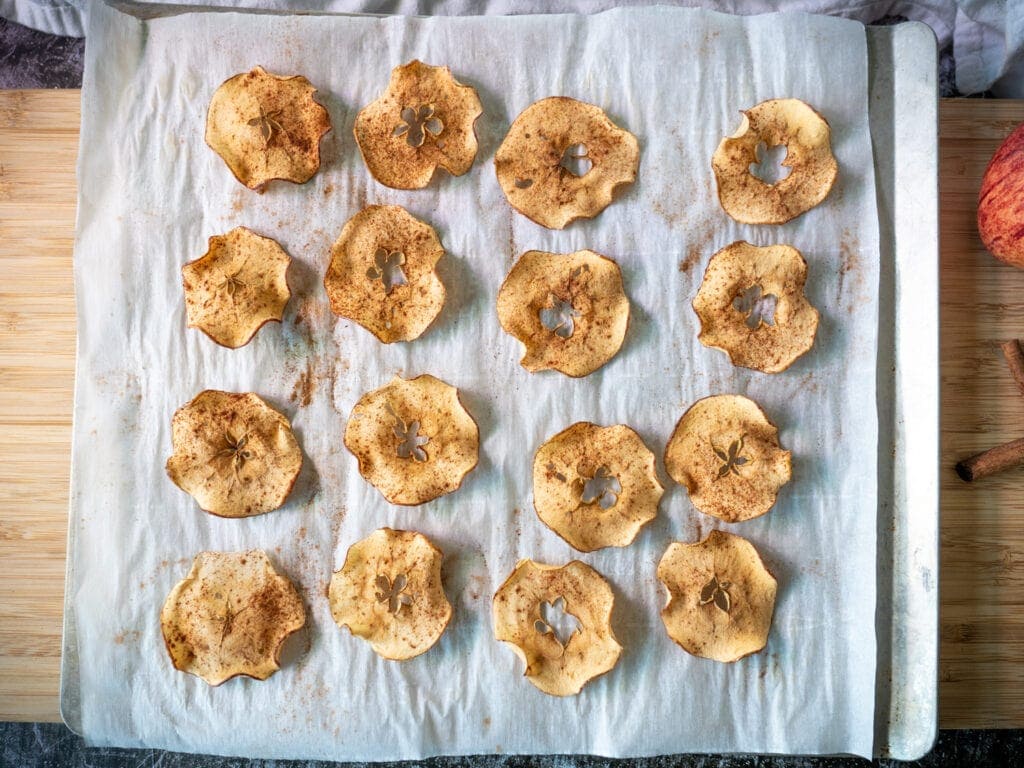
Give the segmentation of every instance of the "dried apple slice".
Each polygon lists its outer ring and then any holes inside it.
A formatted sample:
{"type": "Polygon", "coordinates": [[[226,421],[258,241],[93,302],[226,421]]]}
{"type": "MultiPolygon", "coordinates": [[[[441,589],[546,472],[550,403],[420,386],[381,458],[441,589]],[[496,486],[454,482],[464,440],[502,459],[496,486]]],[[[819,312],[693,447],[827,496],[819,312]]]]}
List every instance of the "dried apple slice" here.
{"type": "Polygon", "coordinates": [[[355,321],[385,343],[415,340],[427,329],[440,312],[445,300],[445,289],[434,269],[445,251],[434,229],[411,215],[401,206],[371,205],[354,215],[345,225],[331,252],[331,260],[324,282],[332,310],[335,314],[355,321]]]}
{"type": "Polygon", "coordinates": [[[738,222],[752,224],[782,224],[802,214],[822,202],[829,193],[837,176],[838,166],[831,150],[829,124],[817,111],[799,99],[770,99],[744,111],[740,127],[734,135],[723,139],[713,155],[712,164],[717,183],[720,202],[726,213],[738,222]],[[760,164],[759,147],[769,150],[784,144],[787,153],[781,165],[790,171],[785,178],[771,184],[751,173],[751,166],[760,164]]]}
{"type": "Polygon", "coordinates": [[[353,408],[344,435],[345,446],[357,459],[361,475],[379,490],[391,504],[412,506],[421,504],[458,489],[466,475],[478,464],[479,433],[476,423],[462,405],[456,388],[432,376],[424,374],[408,380],[396,376],[388,385],[363,395],[353,408]]]}
{"type": "Polygon", "coordinates": [[[415,60],[393,69],[388,87],[382,95],[358,113],[354,127],[355,139],[368,168],[375,179],[388,187],[407,190],[426,188],[439,166],[455,176],[464,175],[473,164],[477,151],[475,121],[483,112],[476,90],[457,81],[447,66],[433,66],[415,60]]]}
{"type": "Polygon", "coordinates": [[[587,422],[579,422],[546,441],[536,453],[533,465],[534,506],[540,519],[573,547],[584,552],[611,546],[624,547],[632,543],[642,526],[654,519],[664,490],[656,474],[654,456],[634,430],[624,424],[603,428],[587,422]]]}
{"type": "Polygon", "coordinates": [[[700,340],[705,346],[721,349],[729,355],[733,364],[770,373],[782,372],[813,346],[819,319],[818,311],[807,301],[804,290],[807,274],[807,264],[800,252],[790,245],[755,246],[739,240],[718,251],[709,262],[702,284],[692,304],[701,322],[700,340]]]}
{"type": "Polygon", "coordinates": [[[779,490],[791,478],[791,453],[780,447],[777,429],[754,401],[739,395],[718,395],[698,400],[679,420],[666,448],[665,465],[670,477],[686,487],[691,501],[699,511],[731,523],[752,519],[768,512],[774,504],[779,490]]]}
{"type": "Polygon", "coordinates": [[[443,554],[428,538],[417,532],[383,528],[351,546],[341,569],[334,573],[329,586],[329,598],[332,615],[339,627],[348,627],[352,634],[367,641],[378,655],[390,660],[406,660],[426,652],[439,640],[451,618],[452,608],[443,591],[441,572],[443,554]]]}
{"type": "Polygon", "coordinates": [[[166,471],[173,482],[192,496],[203,510],[222,517],[247,517],[261,514],[280,508],[290,493],[302,466],[302,454],[286,417],[253,393],[233,393],[206,389],[174,413],[172,421],[173,452],[166,464],[166,471]]]}
{"type": "Polygon", "coordinates": [[[244,227],[237,227],[226,234],[210,237],[207,251],[202,257],[183,266],[182,271],[188,326],[198,328],[218,344],[233,349],[246,345],[262,326],[271,321],[280,322],[290,295],[286,274],[291,259],[275,240],[261,236],[244,227]]]}
{"type": "Polygon", "coordinates": [[[291,580],[277,573],[264,550],[252,550],[245,552],[202,552],[195,557],[189,574],[175,586],[165,601],[160,616],[162,634],[173,665],[176,669],[196,675],[213,687],[241,674],[263,681],[278,670],[281,650],[286,638],[304,626],[306,617],[302,600],[291,580]]]}
{"type": "Polygon", "coordinates": [[[210,102],[205,135],[206,142],[224,161],[237,179],[247,187],[261,191],[268,182],[277,179],[301,184],[309,180],[320,167],[320,138],[332,128],[327,110],[313,99],[315,89],[306,78],[298,75],[287,77],[274,75],[257,66],[252,71],[232,76],[216,90],[210,102]]]}
{"type": "Polygon", "coordinates": [[[498,640],[509,643],[526,666],[525,675],[530,682],[545,693],[556,696],[576,695],[592,679],[609,671],[616,665],[622,649],[613,633],[610,622],[615,597],[608,582],[594,569],[577,560],[560,567],[542,564],[527,559],[520,562],[494,595],[492,607],[495,635],[498,640]]]}
{"type": "Polygon", "coordinates": [[[713,530],[702,542],[689,544],[678,542],[670,544],[658,565],[657,576],[668,591],[668,601],[661,613],[669,637],[690,654],[722,662],[733,662],[763,649],[767,642],[773,615],[777,586],[776,580],[765,566],[753,545],[741,536],[713,530]]]}
{"type": "Polygon", "coordinates": [[[553,368],[571,377],[586,376],[609,361],[620,350],[628,326],[630,305],[623,288],[621,271],[616,261],[589,250],[582,250],[568,254],[557,254],[530,250],[519,259],[502,284],[497,297],[497,312],[502,328],[524,344],[525,350],[521,363],[530,373],[553,368]]]}
{"type": "Polygon", "coordinates": [[[617,188],[635,181],[639,163],[639,144],[631,133],[615,125],[599,107],[567,97],[549,97],[532,104],[515,119],[495,156],[495,167],[500,186],[513,208],[537,223],[550,229],[562,229],[576,219],[595,217],[611,203],[617,188]]]}

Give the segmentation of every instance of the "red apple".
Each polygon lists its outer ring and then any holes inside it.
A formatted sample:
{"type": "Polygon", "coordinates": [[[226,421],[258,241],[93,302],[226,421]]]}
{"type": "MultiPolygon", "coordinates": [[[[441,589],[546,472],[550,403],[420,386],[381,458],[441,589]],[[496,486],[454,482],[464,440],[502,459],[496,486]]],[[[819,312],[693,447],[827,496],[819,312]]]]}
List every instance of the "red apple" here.
{"type": "Polygon", "coordinates": [[[978,230],[985,247],[1000,260],[1024,269],[1024,122],[1007,137],[995,153],[984,174],[979,195],[978,214],[978,230]]]}

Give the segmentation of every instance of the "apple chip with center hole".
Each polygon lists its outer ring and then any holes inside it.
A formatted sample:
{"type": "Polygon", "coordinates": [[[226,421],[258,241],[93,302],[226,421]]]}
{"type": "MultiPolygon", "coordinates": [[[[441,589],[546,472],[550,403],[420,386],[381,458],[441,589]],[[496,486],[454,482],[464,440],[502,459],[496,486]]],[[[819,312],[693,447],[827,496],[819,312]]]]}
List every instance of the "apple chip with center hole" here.
{"type": "Polygon", "coordinates": [[[453,610],[444,593],[441,577],[443,553],[421,533],[383,528],[351,546],[341,569],[334,573],[329,586],[329,601],[334,620],[341,627],[348,627],[352,634],[367,641],[378,655],[390,660],[406,660],[426,652],[436,643],[446,629],[453,610]]]}
{"type": "Polygon", "coordinates": [[[657,477],[654,456],[637,433],[628,426],[618,425],[603,428],[588,422],[579,422],[549,439],[536,453],[533,465],[534,506],[540,519],[573,547],[584,552],[611,546],[622,547],[629,545],[642,527],[657,516],[659,502],[664,490],[657,477]]]}
{"type": "Polygon", "coordinates": [[[783,371],[812,347],[819,320],[818,311],[805,299],[804,290],[808,265],[798,250],[788,245],[756,246],[740,240],[727,246],[711,257],[702,283],[692,305],[701,322],[700,341],[706,346],[721,349],[728,353],[733,364],[770,373],[783,371]]]}
{"type": "Polygon", "coordinates": [[[198,328],[218,344],[233,349],[246,345],[261,327],[271,321],[280,322],[290,295],[286,274],[291,259],[275,240],[258,235],[245,227],[238,227],[223,235],[210,237],[206,254],[182,267],[183,282],[188,326],[198,328]]]}
{"type": "Polygon", "coordinates": [[[726,213],[738,222],[750,224],[783,224],[821,203],[829,193],[837,176],[838,166],[831,150],[829,124],[819,113],[802,101],[792,98],[767,100],[744,112],[740,127],[734,135],[723,139],[713,155],[712,164],[718,187],[719,200],[726,213]],[[767,182],[751,173],[751,166],[760,163],[758,147],[774,148],[783,144],[788,152],[781,165],[791,171],[786,177],[774,183],[767,182]]]}
{"type": "Polygon", "coordinates": [[[283,504],[291,491],[302,465],[302,453],[286,418],[253,393],[233,393],[206,389],[174,413],[172,421],[173,453],[166,463],[166,471],[173,482],[192,496],[203,510],[222,517],[248,517],[275,510],[283,504]]]}
{"type": "Polygon", "coordinates": [[[445,299],[445,289],[434,269],[445,252],[434,228],[412,216],[401,206],[371,205],[354,215],[345,225],[331,252],[331,259],[324,282],[332,310],[336,315],[356,321],[385,343],[417,339],[440,313],[445,299]]]}
{"type": "Polygon", "coordinates": [[[791,478],[791,453],[780,446],[777,429],[754,401],[739,395],[719,395],[698,400],[679,420],[666,448],[665,465],[670,477],[686,487],[691,501],[699,511],[731,523],[752,519],[768,512],[774,504],[779,490],[791,478]]]}
{"type": "Polygon", "coordinates": [[[494,595],[492,609],[496,639],[509,643],[526,666],[524,674],[530,682],[543,692],[556,696],[576,695],[588,681],[611,670],[617,662],[622,649],[612,631],[611,624],[614,596],[610,585],[596,570],[577,560],[560,567],[542,564],[526,559],[520,562],[494,595]]]}
{"type": "Polygon", "coordinates": [[[291,581],[277,572],[263,550],[252,550],[245,552],[202,552],[195,557],[189,574],[173,588],[165,602],[160,615],[161,628],[166,647],[175,668],[196,675],[212,686],[216,686],[241,674],[263,681],[278,670],[281,650],[286,638],[304,626],[306,617],[301,598],[291,581]]]}
{"type": "Polygon", "coordinates": [[[433,66],[414,60],[392,70],[390,82],[384,94],[358,112],[354,127],[355,139],[364,160],[374,178],[388,187],[407,190],[425,188],[439,166],[455,176],[465,174],[473,164],[477,151],[475,121],[483,112],[476,90],[457,81],[447,66],[433,66]]]}
{"type": "Polygon", "coordinates": [[[425,374],[408,380],[396,376],[388,385],[363,395],[354,406],[347,425],[344,438],[345,446],[357,459],[361,475],[379,490],[390,503],[411,506],[421,504],[458,489],[464,478],[478,463],[479,432],[476,423],[462,405],[456,388],[430,375],[425,374]]]}
{"type": "Polygon", "coordinates": [[[741,536],[713,530],[702,542],[690,544],[675,542],[668,547],[657,568],[657,576],[668,591],[668,601],[661,613],[668,635],[689,654],[722,662],[733,662],[763,649],[767,642],[775,604],[777,582],[765,566],[753,545],[741,536]]]}
{"type": "Polygon", "coordinates": [[[500,186],[513,208],[537,223],[550,229],[562,229],[575,219],[595,217],[612,202],[616,189],[635,180],[639,163],[639,144],[631,133],[615,125],[599,107],[567,97],[548,97],[532,104],[515,119],[495,156],[495,167],[500,186]]]}
{"type": "Polygon", "coordinates": [[[530,373],[553,368],[571,377],[586,376],[609,361],[621,347],[628,327],[630,306],[623,288],[621,271],[616,261],[589,250],[582,250],[568,254],[558,254],[535,251],[526,252],[509,272],[498,293],[497,312],[502,329],[523,343],[525,350],[521,363],[530,373]]]}
{"type": "Polygon", "coordinates": [[[236,75],[224,82],[213,95],[208,111],[205,138],[208,145],[223,159],[237,179],[247,187],[261,191],[269,181],[279,179],[301,184],[309,180],[320,167],[320,139],[331,127],[327,110],[312,98],[316,90],[303,76],[275,76],[258,66],[249,72],[236,75]]]}

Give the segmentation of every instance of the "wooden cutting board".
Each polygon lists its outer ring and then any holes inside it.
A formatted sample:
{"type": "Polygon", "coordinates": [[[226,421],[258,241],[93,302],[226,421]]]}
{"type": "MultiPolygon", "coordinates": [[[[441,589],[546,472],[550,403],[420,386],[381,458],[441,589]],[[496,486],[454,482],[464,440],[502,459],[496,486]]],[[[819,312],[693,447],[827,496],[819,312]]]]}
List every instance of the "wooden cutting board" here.
{"type": "MultiPolygon", "coordinates": [[[[79,91],[0,92],[0,720],[59,720],[58,692],[76,321],[72,275],[79,112],[79,91]]],[[[940,107],[942,320],[942,515],[940,725],[947,728],[1024,727],[1024,468],[968,487],[950,468],[962,456],[1024,434],[1024,398],[1018,394],[1000,356],[998,342],[1024,334],[1024,271],[1002,266],[983,251],[976,232],[974,214],[980,178],[995,147],[1024,116],[1024,102],[949,99],[940,107]]]]}

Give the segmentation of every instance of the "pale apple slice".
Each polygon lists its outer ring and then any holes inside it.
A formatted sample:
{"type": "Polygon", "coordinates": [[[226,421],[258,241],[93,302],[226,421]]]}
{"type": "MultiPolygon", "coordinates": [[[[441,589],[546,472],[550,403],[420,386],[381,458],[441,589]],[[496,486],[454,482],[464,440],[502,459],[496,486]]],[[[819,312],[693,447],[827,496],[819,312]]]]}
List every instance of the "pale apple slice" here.
{"type": "Polygon", "coordinates": [[[407,660],[423,654],[436,644],[450,621],[452,610],[443,590],[441,570],[443,554],[428,538],[417,532],[383,528],[351,546],[341,568],[332,575],[328,594],[333,618],[340,627],[347,627],[355,636],[367,641],[378,655],[388,660],[407,660]]]}
{"type": "Polygon", "coordinates": [[[670,477],[686,487],[691,501],[699,511],[731,523],[752,519],[767,513],[774,505],[779,491],[791,478],[791,453],[780,446],[777,428],[754,401],[740,395],[719,395],[701,399],[688,409],[677,424],[665,451],[665,465],[670,477]]]}
{"type": "Polygon", "coordinates": [[[357,458],[359,471],[392,504],[411,506],[422,504],[459,489],[466,475],[477,466],[479,453],[479,429],[461,402],[456,388],[430,375],[424,374],[408,380],[397,376],[387,385],[363,395],[352,409],[344,435],[345,447],[357,458]]]}
{"type": "Polygon", "coordinates": [[[775,605],[777,582],[765,566],[753,545],[741,536],[713,530],[702,542],[689,544],[678,542],[670,544],[658,565],[657,576],[669,592],[667,603],[661,613],[668,635],[687,652],[699,657],[730,663],[762,650],[767,643],[775,605]]]}
{"type": "Polygon", "coordinates": [[[552,369],[572,377],[583,377],[603,366],[618,352],[624,340],[629,321],[630,304],[624,292],[621,270],[615,261],[589,249],[566,254],[529,251],[519,259],[507,276],[498,293],[497,314],[502,328],[522,343],[525,350],[520,364],[532,373],[552,369]]]}
{"type": "Polygon", "coordinates": [[[594,569],[577,560],[560,567],[542,564],[528,559],[520,562],[494,595],[492,606],[495,638],[511,645],[515,653],[525,664],[525,676],[537,689],[554,696],[577,695],[588,682],[614,668],[622,650],[610,626],[615,597],[608,582],[594,569]]]}
{"type": "Polygon", "coordinates": [[[578,422],[549,439],[537,451],[533,464],[534,505],[539,518],[556,533],[578,550],[587,552],[606,547],[623,547],[631,544],[643,526],[657,516],[659,503],[664,490],[657,476],[654,456],[634,430],[625,425],[602,427],[586,422],[578,422]]]}
{"type": "Polygon", "coordinates": [[[830,192],[837,176],[838,166],[831,149],[830,127],[827,121],[809,105],[797,99],[771,99],[743,111],[740,127],[734,135],[723,139],[713,155],[712,166],[717,182],[720,202],[726,213],[738,222],[752,224],[782,224],[802,214],[821,203],[830,192]],[[781,165],[790,171],[785,178],[772,184],[751,173],[751,166],[762,161],[757,148],[771,149],[782,145],[786,146],[786,155],[781,165]]]}
{"type": "Polygon", "coordinates": [[[281,650],[286,638],[304,626],[306,617],[302,599],[291,581],[277,572],[264,551],[253,550],[245,552],[203,552],[197,555],[187,576],[172,589],[160,613],[160,624],[167,651],[175,668],[196,675],[212,686],[217,686],[234,677],[243,675],[263,681],[279,670],[281,650]]]}

